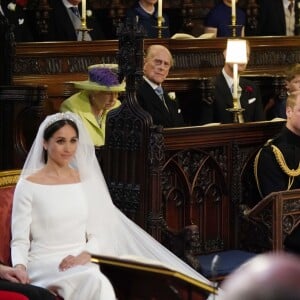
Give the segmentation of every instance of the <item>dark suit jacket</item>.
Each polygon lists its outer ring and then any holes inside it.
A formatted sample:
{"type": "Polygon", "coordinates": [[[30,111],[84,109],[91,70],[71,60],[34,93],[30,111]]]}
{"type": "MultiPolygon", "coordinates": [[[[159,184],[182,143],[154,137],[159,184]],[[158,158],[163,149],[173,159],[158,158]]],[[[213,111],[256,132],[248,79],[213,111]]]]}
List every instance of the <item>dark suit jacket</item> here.
{"type": "MultiPolygon", "coordinates": [[[[50,11],[49,24],[49,31],[47,36],[46,34],[46,40],[51,41],[77,41],[77,34],[72,22],[68,14],[67,8],[63,4],[62,0],[48,0],[49,6],[53,9],[50,11]]],[[[87,17],[86,21],[87,23],[87,27],[93,29],[89,33],[91,36],[92,40],[104,39],[104,35],[100,26],[94,16],[93,14],[91,17],[87,17]]],[[[79,5],[79,10],[81,13],[81,8],[79,5]]]]}
{"type": "MultiPolygon", "coordinates": [[[[221,72],[215,79],[214,85],[215,87],[213,96],[212,101],[208,103],[203,101],[199,113],[199,120],[198,124],[202,124],[215,122],[226,123],[233,123],[233,114],[225,109],[233,107],[233,99],[231,91],[229,88],[225,78],[221,72]]],[[[242,90],[240,99],[241,107],[245,109],[243,112],[244,122],[248,122],[259,121],[265,120],[262,104],[261,95],[259,89],[255,86],[253,82],[244,78],[240,78],[239,84],[242,90]]]]}
{"type": "Polygon", "coordinates": [[[168,107],[168,111],[165,107],[162,101],[152,88],[147,82],[143,80],[137,90],[137,99],[142,108],[148,112],[152,117],[154,125],[161,125],[165,127],[175,127],[184,126],[184,122],[176,101],[169,98],[169,96],[164,91],[164,97],[168,107]]]}
{"type": "Polygon", "coordinates": [[[15,11],[12,11],[8,9],[8,4],[14,1],[7,0],[3,0],[1,1],[1,6],[5,16],[8,20],[9,24],[13,27],[12,28],[16,42],[32,42],[34,41],[33,32],[32,32],[30,24],[29,19],[30,18],[29,11],[25,9],[18,5],[16,5],[16,7],[15,11]]]}
{"type": "Polygon", "coordinates": [[[286,26],[285,19],[284,8],[282,0],[259,0],[259,10],[258,31],[258,35],[263,36],[272,36],[270,35],[281,36],[279,35],[286,36],[286,26]]]}

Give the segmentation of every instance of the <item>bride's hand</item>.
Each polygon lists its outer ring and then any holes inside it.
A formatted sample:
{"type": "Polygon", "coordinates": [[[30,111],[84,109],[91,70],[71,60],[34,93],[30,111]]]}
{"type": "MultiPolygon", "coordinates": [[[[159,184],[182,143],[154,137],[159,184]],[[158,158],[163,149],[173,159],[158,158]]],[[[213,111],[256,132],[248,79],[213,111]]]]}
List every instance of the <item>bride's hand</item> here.
{"type": "Polygon", "coordinates": [[[91,256],[88,252],[85,251],[79,254],[80,255],[74,256],[70,255],[64,258],[61,263],[60,262],[59,269],[60,271],[64,271],[72,267],[79,265],[83,265],[89,262],[90,262],[91,256]]]}

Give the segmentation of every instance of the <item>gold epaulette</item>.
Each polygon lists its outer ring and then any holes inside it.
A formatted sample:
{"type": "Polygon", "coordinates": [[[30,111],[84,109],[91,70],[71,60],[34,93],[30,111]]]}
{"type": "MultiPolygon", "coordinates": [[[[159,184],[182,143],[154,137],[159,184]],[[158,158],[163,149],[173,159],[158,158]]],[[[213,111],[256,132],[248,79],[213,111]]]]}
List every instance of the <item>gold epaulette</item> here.
{"type": "Polygon", "coordinates": [[[288,167],[284,157],[282,153],[278,147],[274,145],[271,145],[272,149],[276,159],[280,167],[285,174],[291,177],[299,176],[300,174],[300,161],[297,168],[298,169],[291,169],[288,167]]]}

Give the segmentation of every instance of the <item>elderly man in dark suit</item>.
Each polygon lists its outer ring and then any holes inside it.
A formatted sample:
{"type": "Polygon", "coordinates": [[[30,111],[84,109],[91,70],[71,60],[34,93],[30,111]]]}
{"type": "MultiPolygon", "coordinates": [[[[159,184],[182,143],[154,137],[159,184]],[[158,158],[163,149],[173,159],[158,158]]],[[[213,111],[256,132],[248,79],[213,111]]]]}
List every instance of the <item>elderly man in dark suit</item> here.
{"type": "Polygon", "coordinates": [[[82,40],[82,32],[77,31],[81,26],[81,0],[48,0],[49,5],[52,9],[50,12],[48,33],[46,36],[46,40],[51,41],[56,41],[97,40],[105,38],[102,29],[100,25],[97,21],[91,10],[87,8],[87,15],[86,20],[87,28],[93,29],[90,31],[85,33],[82,40]]]}
{"type": "Polygon", "coordinates": [[[165,127],[175,127],[184,126],[184,122],[179,108],[176,101],[171,99],[167,93],[162,89],[162,84],[166,78],[173,63],[172,55],[168,49],[161,45],[151,45],[147,51],[144,62],[144,77],[142,82],[137,89],[137,98],[139,103],[143,109],[150,113],[151,116],[155,125],[161,125],[165,127]]]}
{"type": "MultiPolygon", "coordinates": [[[[222,71],[218,74],[214,80],[214,89],[211,101],[202,101],[198,115],[197,125],[209,123],[234,123],[234,117],[233,113],[227,110],[233,107],[233,63],[225,63],[222,71]]],[[[239,77],[239,84],[238,91],[240,106],[244,110],[241,114],[240,122],[248,122],[261,121],[265,120],[262,103],[260,90],[253,82],[243,77],[239,77]]],[[[246,68],[247,64],[238,64],[238,74],[242,73],[246,68]]],[[[249,44],[247,44],[248,58],[250,54],[250,49],[249,44]]],[[[226,57],[226,49],[224,52],[224,57],[226,57]]]]}

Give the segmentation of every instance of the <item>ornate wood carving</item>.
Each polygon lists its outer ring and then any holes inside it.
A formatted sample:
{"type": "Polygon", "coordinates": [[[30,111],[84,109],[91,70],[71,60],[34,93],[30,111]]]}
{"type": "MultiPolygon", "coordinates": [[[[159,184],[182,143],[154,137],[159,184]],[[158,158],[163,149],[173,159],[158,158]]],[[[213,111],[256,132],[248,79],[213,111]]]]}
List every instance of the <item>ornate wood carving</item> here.
{"type": "MultiPolygon", "coordinates": [[[[245,220],[248,231],[244,232],[250,235],[251,231],[260,232],[265,239],[263,245],[266,250],[275,250],[279,251],[284,249],[283,243],[286,236],[292,232],[300,223],[300,190],[290,190],[292,191],[275,192],[266,197],[262,200],[245,215],[245,220]]],[[[259,246],[256,239],[250,239],[249,236],[243,240],[244,244],[255,249],[259,246]]]]}
{"type": "Polygon", "coordinates": [[[125,172],[133,173],[138,170],[136,164],[138,163],[137,156],[141,151],[141,145],[148,136],[146,126],[149,126],[151,121],[147,115],[143,114],[144,111],[136,109],[137,101],[134,93],[137,74],[141,74],[142,66],[141,61],[139,58],[143,52],[143,31],[135,24],[125,24],[125,26],[121,26],[118,31],[119,39],[119,50],[118,54],[120,78],[126,77],[126,92],[125,99],[120,108],[108,114],[106,130],[106,144],[109,151],[119,152],[119,157],[123,156],[122,161],[116,161],[115,158],[107,165],[107,172],[112,175],[108,183],[113,198],[120,209],[135,221],[139,221],[138,213],[140,206],[140,188],[141,182],[138,180],[135,173],[133,177],[128,174],[118,174],[119,167],[126,166],[125,172]],[[127,169],[128,161],[132,164],[127,169]]]}
{"type": "Polygon", "coordinates": [[[159,239],[163,222],[159,196],[154,202],[145,202],[140,200],[148,196],[153,197],[159,193],[158,185],[160,173],[159,170],[162,157],[162,129],[152,125],[152,117],[140,107],[137,101],[135,93],[136,87],[142,76],[144,49],[143,39],[144,35],[143,29],[135,24],[128,23],[121,26],[118,31],[119,39],[119,50],[117,55],[119,66],[120,79],[126,77],[126,92],[125,99],[119,108],[110,112],[107,119],[105,148],[106,146],[107,157],[103,160],[103,164],[108,184],[113,198],[117,206],[136,222],[149,231],[151,234],[159,239]]]}
{"type": "Polygon", "coordinates": [[[161,240],[161,233],[166,232],[167,228],[167,224],[162,210],[161,203],[161,199],[162,195],[161,192],[162,170],[163,165],[165,161],[165,154],[164,141],[162,132],[163,128],[160,126],[153,126],[151,129],[149,143],[147,147],[148,148],[147,161],[149,176],[149,197],[153,200],[151,205],[153,209],[148,212],[147,217],[147,226],[152,233],[157,239],[161,240]]]}
{"type": "Polygon", "coordinates": [[[34,16],[36,20],[36,30],[38,37],[41,41],[45,40],[44,36],[48,33],[49,18],[49,14],[52,8],[48,5],[48,0],[39,0],[38,3],[35,8],[31,8],[34,10],[34,16]]]}
{"type": "MultiPolygon", "coordinates": [[[[239,206],[241,202],[253,200],[243,197],[252,196],[244,191],[244,185],[253,189],[246,174],[250,169],[251,160],[258,148],[270,137],[277,133],[281,127],[283,123],[270,123],[263,122],[255,124],[223,125],[215,127],[195,127],[175,129],[164,129],[164,136],[166,161],[163,168],[161,187],[163,196],[162,201],[165,220],[170,231],[169,238],[165,237],[166,243],[171,248],[178,244],[179,236],[171,233],[174,232],[182,232],[183,228],[192,224],[197,225],[199,230],[200,253],[219,251],[238,246],[241,233],[239,206]]],[[[183,254],[177,249],[175,252],[183,254]]]]}

